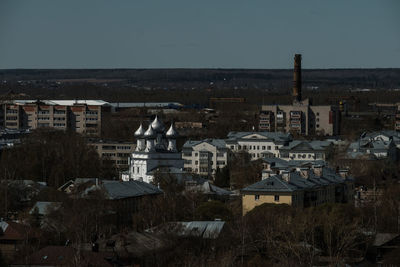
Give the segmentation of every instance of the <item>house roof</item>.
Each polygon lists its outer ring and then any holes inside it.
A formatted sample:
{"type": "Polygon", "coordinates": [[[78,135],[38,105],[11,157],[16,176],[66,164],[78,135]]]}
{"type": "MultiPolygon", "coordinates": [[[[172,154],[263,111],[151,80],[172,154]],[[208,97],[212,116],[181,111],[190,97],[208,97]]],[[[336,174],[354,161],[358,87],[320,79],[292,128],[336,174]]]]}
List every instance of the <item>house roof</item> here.
{"type": "Polygon", "coordinates": [[[399,234],[389,233],[377,233],[375,237],[375,239],[373,243],[373,246],[381,246],[387,243],[400,236],[399,234]]]}
{"type": "Polygon", "coordinates": [[[288,145],[280,147],[279,150],[283,150],[288,151],[292,150],[303,151],[322,151],[326,149],[327,147],[331,145],[331,142],[327,141],[321,141],[317,140],[311,141],[295,140],[291,142],[288,145]]]}
{"type": "Polygon", "coordinates": [[[36,208],[38,211],[39,215],[47,215],[50,209],[53,208],[57,209],[61,207],[61,202],[45,202],[39,201],[35,203],[35,204],[32,208],[29,213],[32,214],[36,208]]]}
{"type": "Polygon", "coordinates": [[[35,234],[29,226],[21,224],[16,222],[8,221],[0,221],[0,227],[3,233],[4,234],[0,235],[0,240],[25,240],[27,236],[28,237],[33,237],[36,235],[35,234]]]}
{"type": "Polygon", "coordinates": [[[205,140],[194,141],[190,140],[185,142],[185,143],[183,146],[183,148],[191,148],[199,144],[203,143],[207,143],[220,149],[226,148],[226,144],[225,140],[221,139],[203,139],[205,140]]]}
{"type": "Polygon", "coordinates": [[[137,181],[129,181],[121,182],[123,181],[118,181],[104,180],[102,185],[109,199],[120,199],[148,195],[161,194],[162,190],[155,186],[151,184],[145,182],[137,181]]]}
{"type": "Polygon", "coordinates": [[[279,174],[271,176],[265,179],[251,185],[241,190],[242,193],[267,192],[287,192],[289,193],[297,190],[301,190],[321,186],[325,186],[331,184],[339,184],[345,181],[351,181],[354,179],[352,177],[348,177],[344,179],[332,169],[326,167],[322,167],[322,172],[320,176],[316,175],[311,169],[307,170],[308,174],[308,178],[304,178],[298,171],[290,172],[288,173],[289,177],[288,182],[283,178],[283,174],[279,174]]]}
{"type": "Polygon", "coordinates": [[[291,184],[289,184],[281,179],[281,176],[275,175],[248,186],[242,189],[241,192],[292,192],[298,189],[297,187],[291,184]]]}
{"type": "Polygon", "coordinates": [[[192,236],[199,237],[207,239],[214,239],[218,238],[225,224],[225,221],[190,221],[188,222],[170,222],[166,224],[147,230],[149,232],[154,232],[162,234],[175,234],[181,236],[187,237],[192,236]]]}
{"type": "MultiPolygon", "coordinates": [[[[237,140],[249,140],[253,139],[251,137],[247,138],[245,137],[250,136],[261,136],[262,139],[266,139],[271,140],[275,142],[283,142],[292,140],[292,137],[290,133],[276,132],[229,132],[227,136],[228,138],[227,142],[233,142],[237,140]]],[[[254,138],[255,140],[259,140],[258,138],[254,138]]]]}
{"type": "MultiPolygon", "coordinates": [[[[111,105],[107,102],[102,100],[40,100],[40,102],[42,102],[47,105],[57,105],[68,106],[72,106],[75,104],[83,104],[96,106],[97,105],[103,106],[104,105],[111,105]]],[[[39,100],[14,100],[14,103],[17,104],[26,104],[35,103],[39,100]]]]}

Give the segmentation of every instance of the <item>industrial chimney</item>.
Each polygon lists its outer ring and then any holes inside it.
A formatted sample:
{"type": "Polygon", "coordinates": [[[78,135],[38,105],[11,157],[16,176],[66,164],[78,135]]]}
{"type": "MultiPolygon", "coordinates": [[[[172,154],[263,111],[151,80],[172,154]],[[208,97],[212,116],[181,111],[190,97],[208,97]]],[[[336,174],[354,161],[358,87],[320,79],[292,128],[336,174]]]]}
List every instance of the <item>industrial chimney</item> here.
{"type": "Polygon", "coordinates": [[[302,98],[301,93],[301,88],[302,84],[301,77],[301,54],[295,54],[294,61],[294,70],[293,89],[293,101],[296,102],[301,102],[302,98]]]}

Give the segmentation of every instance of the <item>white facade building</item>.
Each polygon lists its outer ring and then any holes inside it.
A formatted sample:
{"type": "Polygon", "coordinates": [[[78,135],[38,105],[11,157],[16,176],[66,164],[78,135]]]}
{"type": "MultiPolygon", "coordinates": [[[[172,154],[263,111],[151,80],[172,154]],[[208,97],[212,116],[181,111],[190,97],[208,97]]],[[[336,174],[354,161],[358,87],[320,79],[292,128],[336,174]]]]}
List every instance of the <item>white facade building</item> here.
{"type": "Polygon", "coordinates": [[[188,141],[184,144],[182,152],[183,157],[184,161],[184,170],[191,173],[195,173],[208,178],[214,176],[218,168],[221,169],[225,167],[228,163],[231,157],[231,153],[227,147],[225,141],[221,139],[208,139],[200,141],[188,141]]]}
{"type": "Polygon", "coordinates": [[[136,150],[131,154],[129,162],[129,175],[122,175],[122,180],[126,181],[129,180],[136,180],[143,181],[148,183],[152,182],[154,170],[160,167],[174,167],[179,169],[183,169],[183,163],[182,154],[176,150],[176,139],[178,135],[172,123],[168,131],[166,131],[165,127],[161,120],[156,116],[154,120],[148,127],[146,131],[144,130],[142,123],[135,133],[135,135],[137,142],[136,150]]]}
{"type": "Polygon", "coordinates": [[[332,142],[326,141],[320,141],[316,140],[312,141],[300,140],[294,140],[287,145],[280,147],[279,152],[279,158],[288,161],[294,160],[299,161],[316,161],[314,160],[325,161],[328,157],[330,152],[333,146],[332,142]]]}
{"type": "Polygon", "coordinates": [[[276,132],[230,132],[226,141],[226,146],[234,152],[245,151],[249,153],[252,160],[255,160],[266,157],[279,157],[279,151],[280,147],[288,144],[292,140],[292,136],[288,133],[276,132]]]}

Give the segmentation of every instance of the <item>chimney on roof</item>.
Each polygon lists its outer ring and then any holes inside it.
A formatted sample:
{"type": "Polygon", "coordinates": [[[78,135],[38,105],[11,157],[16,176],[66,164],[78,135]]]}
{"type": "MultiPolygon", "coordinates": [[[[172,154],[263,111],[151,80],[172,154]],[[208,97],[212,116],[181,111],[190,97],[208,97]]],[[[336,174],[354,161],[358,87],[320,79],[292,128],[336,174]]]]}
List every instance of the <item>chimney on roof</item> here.
{"type": "Polygon", "coordinates": [[[285,170],[281,172],[281,173],[283,180],[287,181],[285,182],[290,182],[290,172],[285,170]]]}
{"type": "Polygon", "coordinates": [[[301,54],[295,54],[294,61],[294,69],[293,88],[293,101],[296,102],[301,102],[302,98],[301,91],[302,82],[301,75],[301,61],[302,57],[301,54]]]}
{"type": "Polygon", "coordinates": [[[269,178],[271,174],[271,171],[263,170],[262,173],[262,180],[269,178]]]}
{"type": "Polygon", "coordinates": [[[300,174],[303,178],[308,179],[309,177],[309,169],[307,168],[300,168],[300,174]]]}
{"type": "Polygon", "coordinates": [[[344,179],[345,179],[349,176],[348,175],[349,170],[347,169],[342,169],[338,171],[339,175],[344,179]]]}
{"type": "Polygon", "coordinates": [[[323,166],[318,164],[317,165],[313,165],[312,168],[314,172],[315,175],[319,177],[322,176],[323,168],[323,166]]]}

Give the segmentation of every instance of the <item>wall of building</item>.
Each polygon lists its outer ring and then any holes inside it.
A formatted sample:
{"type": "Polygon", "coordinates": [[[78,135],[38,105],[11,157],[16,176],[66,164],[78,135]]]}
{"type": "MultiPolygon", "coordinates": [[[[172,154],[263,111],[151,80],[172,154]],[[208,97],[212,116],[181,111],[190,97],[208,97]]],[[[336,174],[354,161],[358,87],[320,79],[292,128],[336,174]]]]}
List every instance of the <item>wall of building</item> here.
{"type": "Polygon", "coordinates": [[[104,160],[110,161],[115,164],[116,167],[121,170],[128,170],[129,166],[129,158],[132,152],[135,152],[136,144],[132,142],[122,142],[100,141],[90,141],[89,144],[95,148],[100,157],[104,160]]]}
{"type": "Polygon", "coordinates": [[[192,151],[185,149],[182,153],[182,157],[184,161],[184,168],[187,172],[191,172],[196,173],[203,176],[215,176],[217,168],[223,169],[227,165],[230,158],[229,154],[229,150],[225,148],[221,149],[213,145],[206,142],[203,142],[199,144],[192,147],[192,151]]]}
{"type": "Polygon", "coordinates": [[[42,127],[50,127],[62,130],[70,129],[79,133],[97,136],[101,135],[101,127],[103,108],[101,105],[97,105],[75,104],[70,106],[62,105],[49,105],[40,102],[36,103],[14,104],[1,104],[0,121],[3,127],[11,129],[34,129],[42,127]]]}
{"type": "Polygon", "coordinates": [[[292,205],[292,195],[287,193],[274,193],[272,194],[259,194],[261,195],[253,194],[243,194],[242,197],[242,203],[243,215],[257,206],[267,203],[276,204],[283,204],[292,205]],[[279,201],[275,201],[275,196],[279,196],[279,201]],[[258,199],[256,199],[256,196],[258,196],[258,199]]]}
{"type": "Polygon", "coordinates": [[[339,134],[339,125],[340,123],[339,112],[331,106],[314,106],[300,103],[293,105],[263,105],[261,109],[260,116],[259,130],[276,131],[281,131],[295,133],[303,135],[334,135],[339,134]]]}

